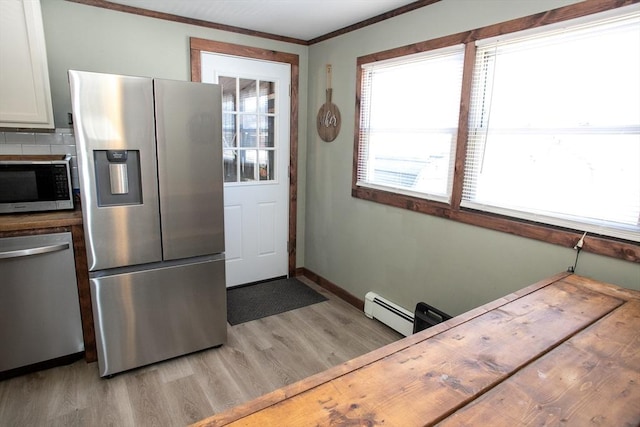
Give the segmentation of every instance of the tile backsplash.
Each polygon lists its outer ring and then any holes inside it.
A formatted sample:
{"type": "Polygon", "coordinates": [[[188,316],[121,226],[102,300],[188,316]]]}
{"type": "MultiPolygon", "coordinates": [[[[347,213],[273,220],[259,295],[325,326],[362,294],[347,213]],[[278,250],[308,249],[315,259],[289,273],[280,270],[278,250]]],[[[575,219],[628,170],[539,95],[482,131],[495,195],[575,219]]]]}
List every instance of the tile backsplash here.
{"type": "Polygon", "coordinates": [[[72,129],[68,128],[56,128],[54,132],[50,133],[18,132],[5,131],[0,133],[0,155],[35,154],[58,154],[63,155],[67,154],[71,156],[71,164],[72,184],[74,189],[79,189],[75,136],[72,129]]]}

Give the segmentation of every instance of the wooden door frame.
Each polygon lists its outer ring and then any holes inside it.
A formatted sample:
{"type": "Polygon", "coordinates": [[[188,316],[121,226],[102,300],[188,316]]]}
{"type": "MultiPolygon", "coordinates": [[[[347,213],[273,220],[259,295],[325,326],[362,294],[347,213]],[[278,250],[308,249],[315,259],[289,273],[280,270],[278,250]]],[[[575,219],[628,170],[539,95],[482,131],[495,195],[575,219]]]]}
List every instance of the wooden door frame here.
{"type": "Polygon", "coordinates": [[[298,130],[298,96],[299,74],[299,55],[258,48],[191,37],[190,44],[191,81],[202,82],[201,69],[201,53],[206,52],[229,55],[239,57],[290,64],[291,68],[290,109],[290,133],[289,156],[289,219],[287,251],[288,249],[288,277],[295,277],[296,267],[297,213],[297,186],[298,130]]]}

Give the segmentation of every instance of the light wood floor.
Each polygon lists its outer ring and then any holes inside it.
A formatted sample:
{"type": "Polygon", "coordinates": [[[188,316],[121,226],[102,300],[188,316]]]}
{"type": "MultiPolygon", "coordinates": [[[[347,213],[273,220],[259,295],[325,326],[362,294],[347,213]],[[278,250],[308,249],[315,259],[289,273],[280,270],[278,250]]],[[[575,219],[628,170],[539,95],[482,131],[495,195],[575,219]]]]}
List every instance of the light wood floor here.
{"type": "Polygon", "coordinates": [[[199,420],[368,352],[401,338],[399,334],[376,321],[368,319],[363,313],[302,277],[301,280],[328,297],[329,301],[235,326],[228,325],[228,343],[220,348],[204,351],[119,374],[110,379],[100,379],[96,363],[88,364],[83,360],[68,365],[34,373],[0,382],[0,426],[182,426],[199,420]]]}

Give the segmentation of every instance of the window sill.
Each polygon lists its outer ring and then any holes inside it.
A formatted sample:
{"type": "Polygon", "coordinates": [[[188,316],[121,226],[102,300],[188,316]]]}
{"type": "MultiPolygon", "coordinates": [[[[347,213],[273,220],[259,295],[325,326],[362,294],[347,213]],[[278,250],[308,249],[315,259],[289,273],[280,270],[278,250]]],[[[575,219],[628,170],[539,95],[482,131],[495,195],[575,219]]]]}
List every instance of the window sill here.
{"type": "MultiPolygon", "coordinates": [[[[582,235],[581,231],[568,230],[548,225],[520,220],[495,214],[465,209],[455,209],[447,204],[381,190],[357,186],[352,189],[352,197],[448,219],[514,235],[533,239],[570,248],[572,249],[582,235]]],[[[640,245],[634,243],[601,236],[588,235],[583,248],[584,251],[632,262],[640,263],[640,245]]]]}

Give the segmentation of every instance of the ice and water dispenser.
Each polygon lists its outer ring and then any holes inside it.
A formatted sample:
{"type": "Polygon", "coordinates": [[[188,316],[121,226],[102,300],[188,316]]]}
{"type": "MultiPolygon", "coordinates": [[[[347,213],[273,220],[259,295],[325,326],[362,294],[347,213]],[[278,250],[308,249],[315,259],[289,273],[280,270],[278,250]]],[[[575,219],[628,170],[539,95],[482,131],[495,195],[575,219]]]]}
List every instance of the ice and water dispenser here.
{"type": "Polygon", "coordinates": [[[140,164],[140,154],[138,150],[94,150],[94,158],[97,192],[98,206],[110,206],[142,204],[142,194],[140,164]]]}

